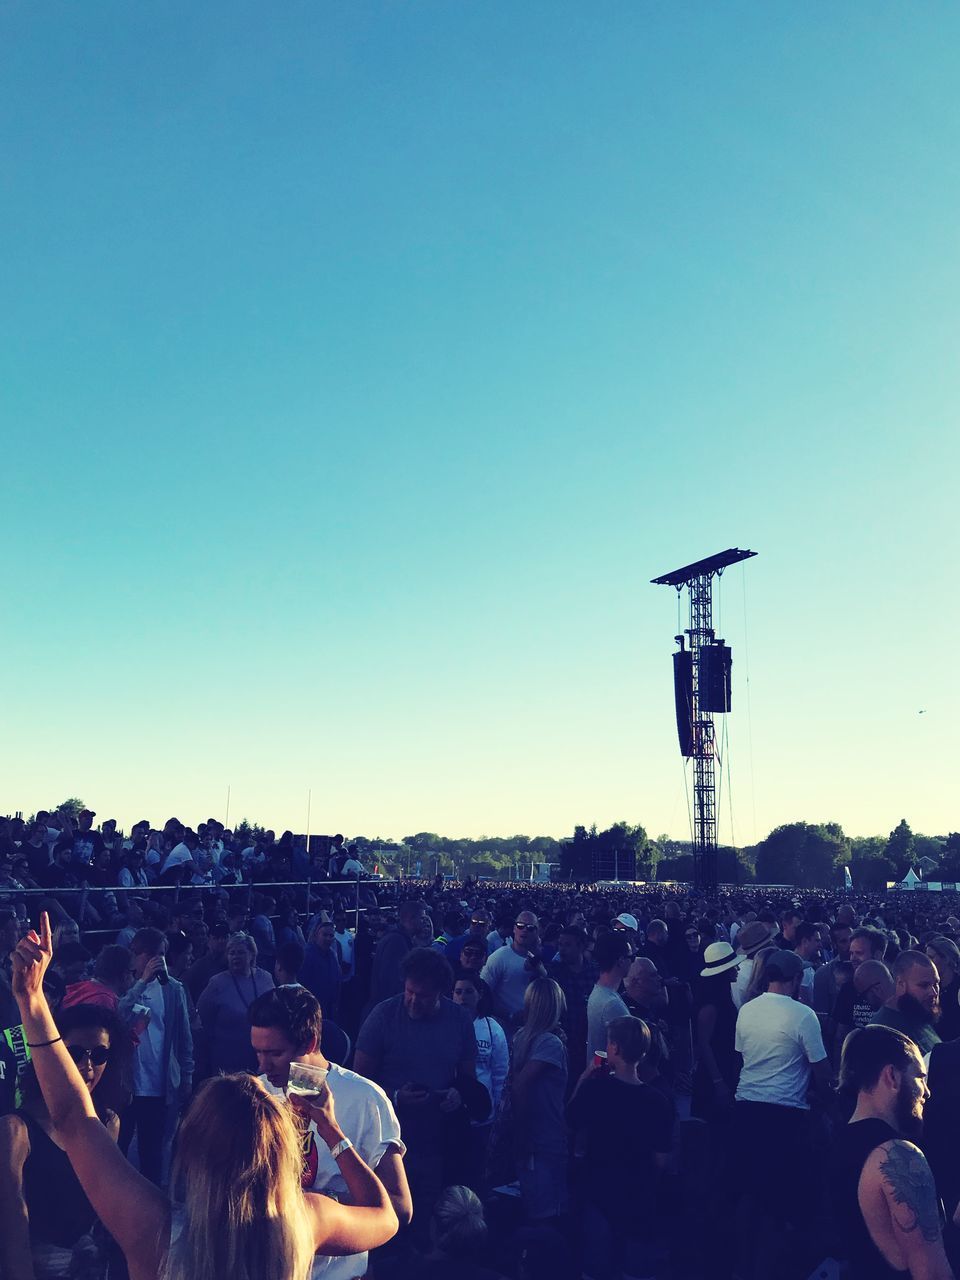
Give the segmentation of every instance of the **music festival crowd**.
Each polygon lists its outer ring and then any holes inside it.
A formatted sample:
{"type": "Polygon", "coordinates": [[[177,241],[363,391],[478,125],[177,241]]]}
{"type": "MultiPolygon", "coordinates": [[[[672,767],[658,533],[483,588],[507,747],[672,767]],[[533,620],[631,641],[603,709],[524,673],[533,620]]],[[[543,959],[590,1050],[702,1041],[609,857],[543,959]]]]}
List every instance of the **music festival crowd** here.
{"type": "Polygon", "coordinates": [[[960,901],[956,895],[726,887],[710,899],[682,886],[373,880],[340,835],[311,858],[290,832],[244,840],[212,819],[199,825],[138,823],[127,835],[87,811],[0,822],[0,1278],[85,1277],[283,1280],[413,1280],[726,1277],[755,1280],[837,1274],[856,1280],[960,1276],[960,901]]]}

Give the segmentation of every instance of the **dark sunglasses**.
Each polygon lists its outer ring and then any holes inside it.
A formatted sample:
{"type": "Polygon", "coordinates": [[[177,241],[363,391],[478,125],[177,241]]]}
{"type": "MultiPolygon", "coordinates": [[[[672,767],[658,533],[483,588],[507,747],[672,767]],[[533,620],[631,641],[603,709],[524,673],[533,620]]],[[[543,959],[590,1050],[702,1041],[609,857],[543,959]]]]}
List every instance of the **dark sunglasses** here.
{"type": "Polygon", "coordinates": [[[537,926],[533,924],[526,923],[517,921],[515,925],[516,928],[521,929],[528,930],[535,929],[537,926]]]}
{"type": "Polygon", "coordinates": [[[89,1048],[78,1045],[67,1045],[67,1050],[74,1062],[79,1066],[85,1058],[89,1058],[90,1064],[94,1067],[104,1066],[107,1062],[109,1057],[109,1047],[99,1045],[89,1048]]]}

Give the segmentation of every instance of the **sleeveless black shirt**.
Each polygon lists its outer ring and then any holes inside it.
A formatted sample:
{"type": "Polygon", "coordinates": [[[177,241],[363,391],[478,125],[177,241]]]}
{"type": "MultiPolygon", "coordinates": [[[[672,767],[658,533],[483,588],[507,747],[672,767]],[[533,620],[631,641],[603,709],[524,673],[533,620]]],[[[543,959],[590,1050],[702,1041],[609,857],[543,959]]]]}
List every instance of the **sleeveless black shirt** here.
{"type": "Polygon", "coordinates": [[[858,1197],[859,1183],[866,1160],[878,1146],[901,1137],[890,1125],[880,1119],[870,1118],[846,1125],[834,1145],[832,1156],[831,1183],[833,1205],[839,1245],[843,1251],[843,1256],[851,1265],[851,1280],[909,1280],[909,1270],[894,1269],[885,1259],[871,1238],[860,1208],[858,1197]]]}

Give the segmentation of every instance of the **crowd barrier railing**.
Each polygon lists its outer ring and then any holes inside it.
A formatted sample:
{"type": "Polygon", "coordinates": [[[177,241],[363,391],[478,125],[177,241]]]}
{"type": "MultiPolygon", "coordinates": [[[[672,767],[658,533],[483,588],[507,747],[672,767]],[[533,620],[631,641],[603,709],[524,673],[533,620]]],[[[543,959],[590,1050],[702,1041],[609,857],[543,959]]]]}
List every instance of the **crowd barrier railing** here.
{"type": "MultiPolygon", "coordinates": [[[[239,884],[193,884],[178,881],[172,884],[123,885],[22,888],[0,887],[0,903],[35,897],[59,900],[68,895],[84,899],[110,894],[140,898],[146,895],[172,893],[175,906],[184,894],[210,895],[224,889],[235,902],[238,895],[246,894],[247,910],[251,910],[254,891],[275,891],[288,888],[306,890],[307,911],[311,911],[314,890],[353,889],[354,904],[345,910],[354,917],[353,928],[358,929],[360,916],[368,909],[361,905],[361,892],[367,888],[378,894],[385,889],[396,890],[403,881],[394,878],[366,879],[361,876],[338,880],[309,877],[301,880],[244,882],[239,884]]],[[[89,937],[117,933],[117,927],[85,928],[79,920],[82,935],[89,937]]],[[[83,900],[78,914],[83,914],[83,900]]]]}

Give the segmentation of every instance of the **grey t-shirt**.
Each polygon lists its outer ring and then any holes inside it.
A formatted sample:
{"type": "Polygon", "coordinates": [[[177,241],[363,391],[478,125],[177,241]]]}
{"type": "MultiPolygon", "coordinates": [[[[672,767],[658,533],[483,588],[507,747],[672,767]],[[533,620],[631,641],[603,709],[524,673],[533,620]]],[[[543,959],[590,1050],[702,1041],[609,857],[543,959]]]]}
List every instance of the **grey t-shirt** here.
{"type": "Polygon", "coordinates": [[[379,1062],[378,1081],[389,1095],[407,1083],[419,1084],[434,1092],[452,1087],[459,1063],[476,1060],[477,1050],[471,1011],[444,997],[440,999],[437,1011],[431,1018],[411,1019],[405,1010],[403,994],[383,1001],[372,1009],[360,1030],[356,1050],[372,1055],[379,1062]]]}
{"type": "Polygon", "coordinates": [[[527,1093],[528,1122],[524,1127],[521,1145],[526,1154],[564,1156],[567,1152],[567,1132],[564,1111],[567,1076],[567,1056],[563,1042],[553,1032],[541,1032],[534,1040],[529,1052],[523,1055],[523,1066],[532,1061],[546,1062],[547,1068],[537,1078],[535,1086],[527,1093]]]}
{"type": "Polygon", "coordinates": [[[588,999],[587,1010],[588,1027],[587,1050],[588,1062],[597,1050],[607,1052],[607,1025],[616,1018],[629,1015],[629,1009],[616,991],[599,985],[595,985],[588,999]]]}

